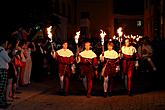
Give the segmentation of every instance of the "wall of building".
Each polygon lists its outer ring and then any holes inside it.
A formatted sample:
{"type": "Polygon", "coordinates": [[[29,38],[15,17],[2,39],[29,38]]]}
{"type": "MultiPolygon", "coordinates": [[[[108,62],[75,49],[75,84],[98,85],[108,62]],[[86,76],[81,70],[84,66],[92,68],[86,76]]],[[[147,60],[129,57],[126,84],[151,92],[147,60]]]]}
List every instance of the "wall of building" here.
{"type": "MultiPolygon", "coordinates": [[[[79,4],[80,9],[79,9],[81,14],[81,12],[87,12],[89,13],[90,27],[90,32],[92,33],[100,33],[100,29],[102,29],[108,31],[113,35],[113,19],[112,8],[113,8],[112,6],[113,0],[80,0],[79,4]]],[[[97,36],[99,34],[95,35],[97,36]]]]}
{"type": "Polygon", "coordinates": [[[151,0],[145,0],[144,3],[145,1],[144,10],[144,34],[145,36],[149,36],[152,40],[155,39],[164,39],[165,37],[165,10],[164,12],[165,8],[165,5],[164,0],[155,0],[149,1],[151,0]]]}
{"type": "Polygon", "coordinates": [[[120,27],[124,28],[123,29],[124,34],[127,35],[132,35],[130,34],[135,35],[142,35],[143,37],[144,33],[144,30],[143,32],[144,28],[144,23],[143,16],[139,16],[141,15],[137,16],[123,15],[115,15],[115,23],[114,27],[115,31],[115,34],[117,34],[117,29],[120,27]]]}

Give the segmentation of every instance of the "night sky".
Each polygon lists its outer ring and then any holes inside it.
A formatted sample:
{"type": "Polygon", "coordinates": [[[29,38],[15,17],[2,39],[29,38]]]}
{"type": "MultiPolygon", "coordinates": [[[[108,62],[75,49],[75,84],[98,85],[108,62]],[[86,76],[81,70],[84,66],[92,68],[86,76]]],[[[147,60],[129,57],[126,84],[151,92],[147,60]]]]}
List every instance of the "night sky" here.
{"type": "MultiPolygon", "coordinates": [[[[52,10],[49,9],[50,5],[50,0],[39,1],[33,0],[6,0],[1,3],[0,5],[1,15],[3,15],[3,17],[1,17],[1,19],[4,18],[4,20],[9,19],[11,20],[11,18],[13,19],[18,19],[25,16],[25,17],[29,16],[31,16],[27,14],[34,12],[32,13],[38,13],[43,14],[48,13],[52,10]],[[9,16],[10,18],[8,18],[9,16]]],[[[121,14],[131,14],[129,15],[136,14],[143,14],[144,0],[113,0],[114,4],[114,13],[121,14]]],[[[100,0],[88,0],[89,4],[90,3],[95,2],[102,1],[100,0]]],[[[87,0],[83,0],[86,1],[87,1],[87,0]]]]}
{"type": "MultiPolygon", "coordinates": [[[[1,27],[5,27],[8,28],[13,26],[14,25],[19,24],[23,24],[27,22],[31,22],[32,23],[36,21],[41,18],[42,20],[41,16],[48,16],[45,14],[47,14],[51,13],[50,4],[50,0],[39,1],[33,0],[6,0],[1,3],[0,6],[0,10],[1,16],[0,21],[1,27]]],[[[143,14],[144,0],[114,0],[114,13],[119,14],[125,14],[129,15],[138,14],[143,14]]],[[[95,2],[102,1],[100,0],[88,0],[90,3],[95,2]]],[[[87,0],[83,0],[86,1],[88,1],[87,0]]]]}
{"type": "Polygon", "coordinates": [[[121,14],[136,15],[143,15],[144,9],[144,0],[114,0],[114,13],[121,14]]]}

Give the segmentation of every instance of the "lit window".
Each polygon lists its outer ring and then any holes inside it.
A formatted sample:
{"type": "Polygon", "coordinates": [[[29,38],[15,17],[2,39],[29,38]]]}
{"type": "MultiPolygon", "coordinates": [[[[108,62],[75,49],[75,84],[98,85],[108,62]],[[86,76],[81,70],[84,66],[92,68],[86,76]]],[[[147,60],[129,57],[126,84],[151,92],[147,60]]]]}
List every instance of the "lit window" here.
{"type": "Polygon", "coordinates": [[[137,21],[137,27],[140,27],[142,25],[142,21],[137,21]]]}

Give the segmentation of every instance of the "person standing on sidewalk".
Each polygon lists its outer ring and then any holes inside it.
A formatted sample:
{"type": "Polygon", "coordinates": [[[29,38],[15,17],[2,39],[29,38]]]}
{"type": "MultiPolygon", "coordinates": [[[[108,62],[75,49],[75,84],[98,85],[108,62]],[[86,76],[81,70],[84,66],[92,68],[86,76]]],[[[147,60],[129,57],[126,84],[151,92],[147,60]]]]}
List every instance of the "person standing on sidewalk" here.
{"type": "Polygon", "coordinates": [[[109,84],[109,94],[111,97],[112,93],[113,85],[113,81],[114,75],[115,77],[119,69],[119,54],[113,49],[114,45],[112,42],[108,42],[108,45],[107,43],[108,50],[104,52],[100,55],[100,59],[104,66],[103,66],[101,75],[104,77],[104,81],[103,85],[104,91],[104,97],[108,97],[107,96],[108,82],[109,84]]]}
{"type": "Polygon", "coordinates": [[[58,67],[58,71],[60,79],[60,85],[62,92],[66,92],[63,94],[67,96],[69,95],[68,91],[69,93],[69,80],[71,73],[71,67],[74,62],[74,55],[72,51],[68,49],[68,43],[67,41],[63,41],[62,45],[62,49],[57,50],[55,53],[55,51],[51,51],[53,52],[51,53],[54,59],[55,58],[57,61],[58,67]],[[65,86],[65,90],[64,88],[65,86]]]}
{"type": "Polygon", "coordinates": [[[152,70],[154,73],[157,69],[153,61],[153,49],[150,43],[149,44],[149,39],[147,38],[143,38],[141,42],[141,44],[138,48],[138,52],[140,59],[140,66],[141,72],[152,72],[148,70],[152,70]]]}
{"type": "MultiPolygon", "coordinates": [[[[12,60],[11,59],[8,55],[7,51],[5,50],[7,46],[7,40],[3,38],[0,40],[0,108],[6,108],[11,104],[7,103],[6,98],[7,81],[7,71],[9,67],[8,63],[12,60]]],[[[5,36],[0,36],[3,37],[5,36]]]]}
{"type": "Polygon", "coordinates": [[[92,86],[92,82],[94,75],[98,76],[97,70],[98,66],[98,64],[97,55],[89,48],[91,48],[91,44],[88,40],[86,43],[85,41],[85,50],[79,53],[77,60],[77,63],[80,63],[80,77],[82,78],[84,87],[87,92],[87,97],[89,98],[91,96],[92,86]]]}
{"type": "Polygon", "coordinates": [[[129,96],[132,96],[133,95],[132,91],[133,93],[132,88],[132,80],[134,68],[135,66],[137,70],[138,64],[138,56],[136,48],[131,45],[130,39],[125,39],[125,45],[121,47],[122,59],[122,71],[124,75],[125,85],[126,88],[129,96]]]}
{"type": "Polygon", "coordinates": [[[25,71],[24,75],[25,73],[24,77],[24,81],[25,85],[29,85],[31,81],[31,77],[32,63],[32,59],[31,55],[32,51],[35,51],[36,50],[34,42],[30,43],[31,42],[26,42],[25,50],[26,56],[26,60],[25,71]]]}

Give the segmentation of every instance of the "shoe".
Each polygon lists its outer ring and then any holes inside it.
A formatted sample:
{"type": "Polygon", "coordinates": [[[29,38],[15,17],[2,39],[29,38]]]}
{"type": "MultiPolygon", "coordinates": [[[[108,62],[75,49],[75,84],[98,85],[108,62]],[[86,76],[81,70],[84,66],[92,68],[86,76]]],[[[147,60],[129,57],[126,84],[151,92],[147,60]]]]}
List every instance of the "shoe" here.
{"type": "Polygon", "coordinates": [[[65,96],[65,92],[64,89],[60,89],[59,93],[61,96],[65,96]]]}
{"type": "Polygon", "coordinates": [[[111,97],[112,96],[112,92],[109,92],[108,95],[109,96],[111,97]]]}
{"type": "Polygon", "coordinates": [[[104,98],[108,97],[107,96],[107,92],[104,92],[104,98]]]}
{"type": "Polygon", "coordinates": [[[67,92],[65,92],[64,96],[68,96],[70,94],[67,92]]]}
{"type": "Polygon", "coordinates": [[[128,91],[128,96],[133,96],[133,93],[130,91],[128,91]]]}
{"type": "Polygon", "coordinates": [[[12,104],[10,103],[2,103],[1,105],[0,103],[0,108],[6,109],[7,108],[12,104]]]}
{"type": "Polygon", "coordinates": [[[90,93],[87,93],[87,98],[90,98],[91,97],[90,93]]]}

